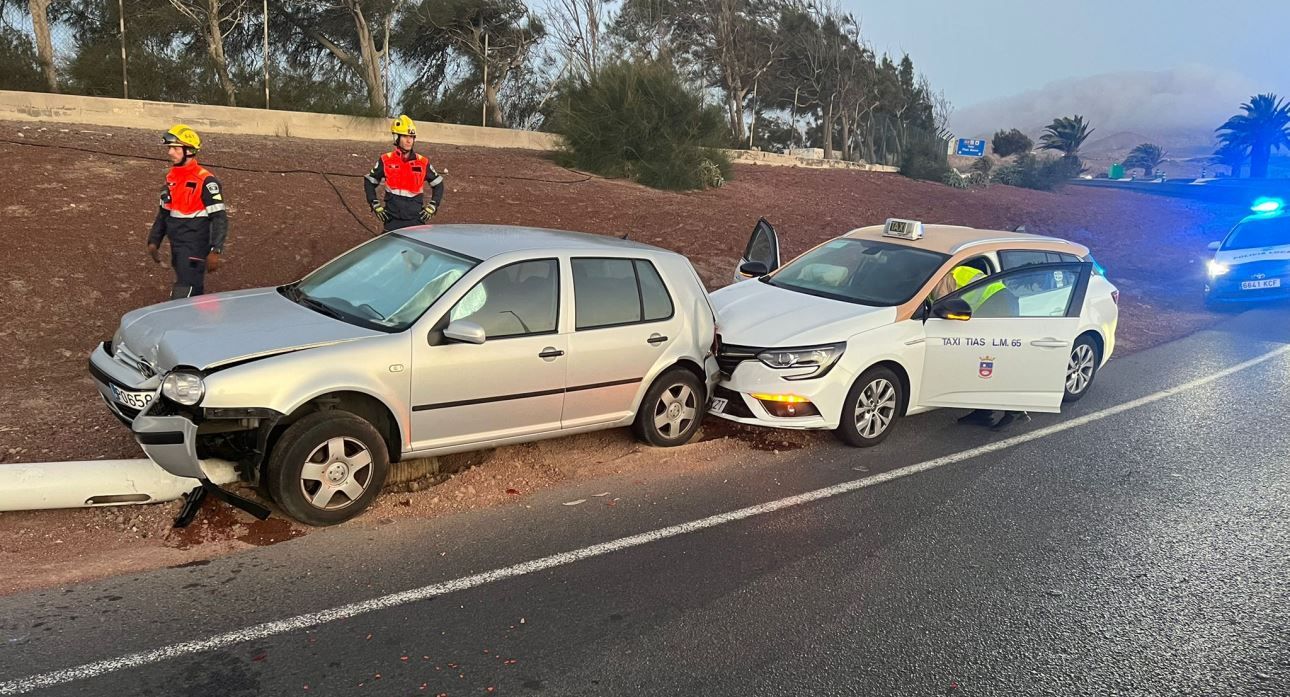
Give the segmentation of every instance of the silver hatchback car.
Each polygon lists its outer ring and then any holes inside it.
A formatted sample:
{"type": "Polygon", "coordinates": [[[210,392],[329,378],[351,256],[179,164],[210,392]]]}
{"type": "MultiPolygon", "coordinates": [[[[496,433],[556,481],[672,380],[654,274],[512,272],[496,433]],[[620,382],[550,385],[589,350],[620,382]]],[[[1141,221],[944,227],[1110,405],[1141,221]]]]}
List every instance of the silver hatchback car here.
{"type": "Polygon", "coordinates": [[[677,253],[617,238],[532,228],[473,225],[434,225],[385,234],[348,251],[297,282],[283,286],[216,294],[154,305],[126,313],[112,341],[101,344],[90,357],[90,371],[111,412],[128,425],[149,457],[175,475],[205,479],[201,459],[220,456],[241,463],[243,477],[258,484],[292,517],[313,525],[335,524],[355,516],[375,499],[394,460],[479,449],[631,424],[639,438],[655,446],[683,445],[697,432],[719,372],[714,354],[715,318],[702,283],[688,260],[677,253]]]}

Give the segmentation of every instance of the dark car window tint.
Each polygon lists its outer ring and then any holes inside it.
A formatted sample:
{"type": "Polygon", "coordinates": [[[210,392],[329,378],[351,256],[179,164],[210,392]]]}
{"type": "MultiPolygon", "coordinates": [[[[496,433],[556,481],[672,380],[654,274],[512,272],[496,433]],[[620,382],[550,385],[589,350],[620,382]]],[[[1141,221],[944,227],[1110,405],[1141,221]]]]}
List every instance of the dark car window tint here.
{"type": "Polygon", "coordinates": [[[558,263],[554,260],[537,260],[512,264],[492,272],[461,299],[452,310],[450,319],[474,322],[483,327],[489,340],[511,337],[555,332],[558,316],[559,283],[558,263]]]}
{"type": "Polygon", "coordinates": [[[572,263],[575,297],[575,323],[577,329],[584,329],[641,322],[642,318],[641,298],[632,261],[625,259],[573,259],[572,263]]]}
{"type": "Polygon", "coordinates": [[[1043,251],[1019,250],[1012,251],[1001,251],[999,254],[1001,266],[1005,270],[1016,268],[1031,264],[1039,264],[1050,263],[1056,259],[1049,259],[1049,254],[1043,251]]]}
{"type": "Polygon", "coordinates": [[[647,261],[638,260],[634,262],[639,280],[645,321],[650,321],[666,319],[673,315],[673,306],[666,287],[653,264],[647,261]]]}

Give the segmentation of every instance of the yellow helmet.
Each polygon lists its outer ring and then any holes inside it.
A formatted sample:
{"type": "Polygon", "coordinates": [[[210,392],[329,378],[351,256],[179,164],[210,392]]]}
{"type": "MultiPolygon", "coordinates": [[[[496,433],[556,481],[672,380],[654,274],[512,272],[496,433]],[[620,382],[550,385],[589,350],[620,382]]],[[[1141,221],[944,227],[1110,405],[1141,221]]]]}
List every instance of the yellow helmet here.
{"type": "Polygon", "coordinates": [[[168,146],[177,145],[185,146],[195,152],[201,149],[201,139],[197,132],[188,126],[181,124],[177,124],[169,129],[163,136],[163,143],[168,146]]]}
{"type": "Polygon", "coordinates": [[[416,136],[416,127],[414,122],[406,115],[401,115],[391,124],[391,132],[396,135],[416,136]]]}

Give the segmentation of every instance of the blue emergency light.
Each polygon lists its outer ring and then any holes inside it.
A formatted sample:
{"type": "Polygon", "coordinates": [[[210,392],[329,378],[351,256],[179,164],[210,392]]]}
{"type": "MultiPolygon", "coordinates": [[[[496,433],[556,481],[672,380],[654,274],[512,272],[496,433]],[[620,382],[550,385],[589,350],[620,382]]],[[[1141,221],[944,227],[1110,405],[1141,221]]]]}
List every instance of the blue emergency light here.
{"type": "Polygon", "coordinates": [[[1251,206],[1251,210],[1256,213],[1261,213],[1266,214],[1279,212],[1284,207],[1284,203],[1281,199],[1265,198],[1260,198],[1251,206]]]}

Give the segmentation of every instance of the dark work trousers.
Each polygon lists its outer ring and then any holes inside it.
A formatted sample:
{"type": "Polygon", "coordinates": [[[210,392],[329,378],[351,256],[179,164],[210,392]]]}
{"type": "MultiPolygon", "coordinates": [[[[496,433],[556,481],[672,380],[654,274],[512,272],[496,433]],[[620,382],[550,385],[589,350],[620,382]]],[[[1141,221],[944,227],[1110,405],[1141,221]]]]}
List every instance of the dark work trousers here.
{"type": "Polygon", "coordinates": [[[206,259],[210,249],[208,235],[204,239],[186,240],[171,239],[171,261],[176,277],[176,281],[172,291],[171,299],[175,299],[200,295],[204,294],[204,279],[206,271],[206,259]]]}
{"type": "Polygon", "coordinates": [[[383,232],[388,232],[412,226],[425,224],[419,218],[413,219],[406,219],[392,218],[384,222],[383,227],[383,232]]]}

